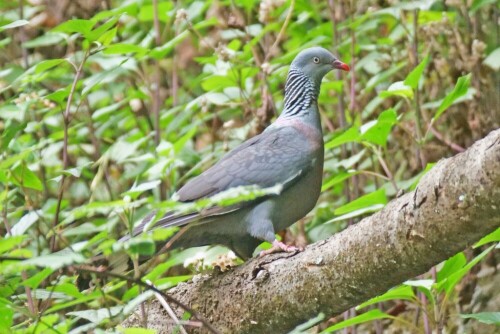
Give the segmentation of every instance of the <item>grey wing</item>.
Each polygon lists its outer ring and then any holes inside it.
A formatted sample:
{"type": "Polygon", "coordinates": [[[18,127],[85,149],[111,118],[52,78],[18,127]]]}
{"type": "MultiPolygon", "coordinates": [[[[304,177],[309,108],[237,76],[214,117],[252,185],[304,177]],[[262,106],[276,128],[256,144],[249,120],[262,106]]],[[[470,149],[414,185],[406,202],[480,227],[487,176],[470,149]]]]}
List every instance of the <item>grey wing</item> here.
{"type": "Polygon", "coordinates": [[[281,183],[285,188],[292,184],[309,170],[313,164],[314,153],[307,138],[293,127],[280,127],[271,129],[249,140],[227,154],[216,164],[189,182],[177,192],[180,201],[191,201],[211,196],[220,192],[237,186],[256,185],[262,188],[270,187],[281,183]]]}
{"type": "MultiPolygon", "coordinates": [[[[185,202],[193,201],[214,195],[220,192],[237,186],[256,185],[262,188],[270,187],[279,183],[283,185],[285,189],[301,178],[314,164],[314,153],[307,138],[292,127],[270,129],[263,133],[250,139],[228,153],[216,164],[189,182],[177,192],[179,200],[185,202]]],[[[173,212],[168,213],[162,218],[155,222],[154,228],[160,227],[181,226],[200,221],[209,216],[225,214],[249,204],[250,203],[240,203],[229,207],[212,207],[200,212],[196,212],[178,215],[173,212]]],[[[135,230],[134,235],[141,233],[146,225],[154,218],[154,214],[145,218],[135,230]]]]}

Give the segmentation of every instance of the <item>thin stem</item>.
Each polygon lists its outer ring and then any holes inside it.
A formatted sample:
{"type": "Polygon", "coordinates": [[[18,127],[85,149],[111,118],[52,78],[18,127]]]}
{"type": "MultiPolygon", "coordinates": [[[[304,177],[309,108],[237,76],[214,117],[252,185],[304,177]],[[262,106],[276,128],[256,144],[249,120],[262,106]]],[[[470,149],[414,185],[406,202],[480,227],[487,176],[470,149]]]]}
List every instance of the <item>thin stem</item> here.
{"type": "MultiPolygon", "coordinates": [[[[31,315],[35,315],[37,313],[35,304],[33,300],[31,288],[27,286],[25,286],[25,291],[27,298],[28,308],[31,315]]],[[[12,236],[12,233],[10,225],[7,218],[8,203],[7,198],[9,196],[6,196],[4,205],[3,216],[4,225],[6,229],[7,234],[11,236],[12,236]]],[[[22,270],[21,275],[22,279],[25,280],[28,278],[26,271],[22,270]]],[[[8,195],[8,186],[6,183],[6,188],[5,190],[8,195]]]]}
{"type": "MultiPolygon", "coordinates": [[[[160,107],[161,101],[160,96],[161,74],[161,68],[158,60],[156,58],[155,63],[155,81],[153,89],[153,104],[152,102],[154,118],[155,134],[154,138],[155,140],[155,148],[159,145],[161,136],[160,123],[160,107]]],[[[158,0],[153,0],[153,14],[155,37],[155,42],[156,46],[160,46],[161,42],[161,35],[159,18],[158,13],[158,0]]],[[[166,199],[166,188],[163,179],[159,186],[160,198],[162,201],[166,199]]],[[[175,62],[174,65],[175,68],[175,62]]]]}
{"type": "Polygon", "coordinates": [[[151,290],[156,293],[160,295],[168,301],[178,306],[189,313],[195,318],[201,322],[211,333],[218,334],[222,334],[202,316],[198,312],[152,285],[144,282],[142,280],[129,277],[112,272],[108,271],[100,271],[92,269],[82,266],[74,266],[75,270],[79,272],[84,272],[94,274],[97,276],[106,278],[109,277],[120,279],[128,282],[145,288],[151,290]]]}
{"type": "MultiPolygon", "coordinates": [[[[68,97],[66,108],[63,114],[64,131],[63,146],[63,170],[67,169],[69,165],[68,154],[68,131],[70,120],[70,115],[71,105],[78,81],[82,71],[85,62],[89,55],[89,51],[86,51],[82,60],[76,71],[76,73],[68,97]]],[[[62,173],[58,194],[58,198],[53,228],[55,231],[55,229],[59,223],[59,215],[60,213],[66,175],[62,173]]],[[[56,233],[54,232],[54,236],[52,236],[50,243],[50,247],[53,252],[55,248],[56,233]]]]}
{"type": "MultiPolygon", "coordinates": [[[[24,27],[20,27],[19,30],[19,34],[21,45],[22,54],[24,66],[25,69],[29,68],[29,64],[28,53],[27,49],[23,46],[24,41],[25,43],[26,37],[24,27]]],[[[19,0],[19,17],[21,20],[24,19],[24,7],[23,0],[19,0]]]]}
{"type": "MultiPolygon", "coordinates": [[[[418,162],[420,162],[421,167],[425,168],[426,163],[423,158],[420,145],[423,143],[421,142],[422,136],[422,114],[420,106],[420,95],[418,87],[415,90],[415,99],[416,127],[416,131],[417,145],[415,154],[418,162]]],[[[413,13],[413,37],[412,50],[413,56],[415,63],[415,67],[419,65],[418,48],[418,22],[419,10],[415,9],[413,13]]]]}
{"type": "Polygon", "coordinates": [[[290,22],[291,18],[292,17],[295,4],[295,0],[291,0],[291,2],[288,13],[275,41],[271,47],[269,49],[264,59],[264,63],[267,62],[272,53],[272,52],[277,46],[281,40],[290,22]]]}

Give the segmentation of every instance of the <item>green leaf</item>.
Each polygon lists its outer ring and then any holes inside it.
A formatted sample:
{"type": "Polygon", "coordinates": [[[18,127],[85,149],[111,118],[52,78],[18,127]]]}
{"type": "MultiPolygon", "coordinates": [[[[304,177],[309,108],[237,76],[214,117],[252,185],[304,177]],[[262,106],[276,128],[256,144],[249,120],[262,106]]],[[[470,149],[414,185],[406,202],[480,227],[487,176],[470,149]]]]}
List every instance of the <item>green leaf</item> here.
{"type": "MultiPolygon", "coordinates": [[[[169,13],[173,8],[173,2],[169,1],[158,2],[158,18],[160,22],[168,22],[169,18],[169,13]]],[[[154,21],[154,15],[155,11],[153,5],[149,4],[147,5],[140,5],[140,10],[136,18],[140,21],[154,21]]]]}
{"type": "Polygon", "coordinates": [[[295,329],[288,333],[289,334],[305,334],[310,333],[309,329],[325,320],[325,314],[323,313],[319,313],[316,317],[312,318],[308,321],[300,325],[298,325],[295,329]]]}
{"type": "Polygon", "coordinates": [[[204,90],[208,92],[209,91],[220,91],[225,88],[237,86],[237,83],[227,76],[218,75],[214,75],[206,78],[202,81],[201,85],[204,90]]]}
{"type": "Polygon", "coordinates": [[[41,282],[51,274],[54,272],[51,268],[44,268],[43,270],[30,277],[22,282],[21,285],[31,287],[29,288],[35,289],[39,286],[41,282]]]}
{"type": "Polygon", "coordinates": [[[63,250],[59,252],[32,258],[21,262],[21,264],[26,265],[34,265],[34,266],[50,268],[56,270],[65,266],[77,263],[82,263],[86,260],[81,254],[70,251],[63,250]]]}
{"type": "Polygon", "coordinates": [[[93,323],[98,324],[105,320],[118,315],[123,311],[123,306],[113,306],[113,307],[97,309],[98,310],[88,310],[69,312],[65,314],[70,315],[80,318],[85,319],[93,323]]]}
{"type": "Polygon", "coordinates": [[[88,40],[92,42],[97,40],[103,36],[110,29],[114,26],[115,26],[119,18],[119,16],[115,16],[95,29],[94,29],[88,33],[85,34],[85,36],[88,40]]]}
{"type": "MultiPolygon", "coordinates": [[[[149,54],[152,58],[159,59],[166,57],[173,49],[177,45],[179,44],[186,38],[190,35],[189,31],[185,30],[164,44],[160,46],[153,49],[149,54]]],[[[202,21],[194,25],[193,28],[195,30],[201,29],[213,26],[217,24],[218,20],[213,16],[212,18],[202,21]]]]}
{"type": "Polygon", "coordinates": [[[422,76],[423,72],[429,61],[429,56],[426,56],[420,63],[420,64],[413,69],[408,75],[404,81],[405,85],[410,87],[414,90],[417,90],[419,81],[422,76]]]}
{"type": "Polygon", "coordinates": [[[4,304],[1,300],[0,303],[0,332],[5,333],[9,333],[13,332],[11,327],[13,323],[14,310],[14,306],[10,306],[10,302],[4,304]]]}
{"type": "Polygon", "coordinates": [[[482,323],[493,325],[500,325],[500,312],[479,312],[481,313],[469,314],[460,314],[460,317],[465,318],[463,319],[471,318],[476,320],[482,323]]]}
{"type": "Polygon", "coordinates": [[[133,254],[143,255],[148,256],[154,255],[156,249],[154,241],[150,239],[136,238],[137,239],[133,239],[128,242],[128,250],[133,254]]]}
{"type": "Polygon", "coordinates": [[[361,309],[366,307],[377,303],[382,302],[400,299],[404,300],[415,301],[415,295],[412,288],[409,286],[404,285],[400,285],[388,291],[382,295],[373,298],[367,301],[356,307],[357,310],[361,309]]]}
{"type": "Polygon", "coordinates": [[[14,28],[23,26],[29,24],[29,21],[22,19],[21,20],[17,20],[10,23],[6,25],[0,26],[0,31],[1,31],[14,28]]]}
{"type": "Polygon", "coordinates": [[[145,54],[148,50],[138,45],[133,44],[121,43],[117,43],[108,46],[104,49],[103,53],[106,54],[119,54],[136,53],[145,54]]]}
{"type": "Polygon", "coordinates": [[[434,281],[431,279],[422,279],[420,280],[412,280],[406,281],[402,284],[409,286],[417,287],[422,288],[426,290],[431,291],[434,281]]]}
{"type": "Polygon", "coordinates": [[[338,208],[334,212],[335,215],[340,215],[352,212],[353,211],[361,209],[372,206],[378,204],[387,204],[387,198],[385,192],[382,188],[376,191],[360,197],[338,208]]]}
{"type": "Polygon", "coordinates": [[[134,327],[130,327],[128,328],[124,328],[119,330],[120,333],[125,334],[156,334],[157,332],[157,331],[153,329],[139,328],[134,327]]]}
{"type": "Polygon", "coordinates": [[[442,113],[452,105],[457,99],[466,94],[468,89],[470,85],[471,78],[471,74],[468,74],[459,78],[452,92],[449,93],[444,99],[438,109],[434,117],[433,116],[433,121],[436,121],[442,113]]]}
{"type": "Polygon", "coordinates": [[[42,183],[35,173],[33,173],[24,163],[21,164],[12,171],[11,180],[14,183],[18,185],[40,191],[42,191],[43,187],[42,183]]]}
{"type": "Polygon", "coordinates": [[[66,61],[65,59],[50,59],[52,60],[48,60],[42,61],[36,65],[35,69],[35,73],[38,73],[36,74],[43,72],[60,64],[66,61]]]}
{"type": "Polygon", "coordinates": [[[101,43],[102,45],[106,46],[110,44],[113,40],[115,37],[117,32],[117,28],[116,27],[112,29],[108,31],[107,31],[99,37],[98,37],[97,41],[101,43]]]}
{"type": "Polygon", "coordinates": [[[445,291],[447,296],[453,291],[455,287],[467,273],[493,249],[494,249],[495,245],[492,245],[480,254],[477,256],[461,269],[451,274],[442,281],[438,283],[436,287],[437,291],[445,291]]]}
{"type": "Polygon", "coordinates": [[[323,182],[322,190],[320,191],[325,191],[329,189],[335,185],[340,183],[352,176],[355,175],[359,174],[360,172],[354,170],[350,170],[346,172],[344,172],[334,173],[331,178],[328,179],[323,182]]]}
{"type": "Polygon", "coordinates": [[[477,11],[484,6],[495,3],[498,1],[496,0],[474,0],[470,8],[469,12],[472,14],[473,14],[477,11]]]}
{"type": "Polygon", "coordinates": [[[329,327],[319,334],[333,333],[335,331],[355,325],[367,322],[376,320],[381,319],[391,318],[391,316],[385,313],[378,309],[374,309],[369,311],[349,319],[343,321],[334,325],[329,327]]]}
{"type": "Polygon", "coordinates": [[[360,139],[382,146],[386,145],[389,135],[393,126],[397,121],[397,113],[393,108],[386,110],[380,114],[376,122],[370,127],[365,132],[363,127],[362,127],[361,131],[364,132],[361,136],[360,139]]]}
{"type": "Polygon", "coordinates": [[[161,183],[161,180],[155,180],[147,182],[138,185],[134,184],[131,189],[121,195],[128,195],[132,197],[133,198],[137,198],[137,196],[144,192],[149,190],[154,189],[161,183]]]}
{"type": "Polygon", "coordinates": [[[59,44],[65,39],[65,35],[64,34],[47,32],[41,36],[32,40],[23,43],[23,47],[28,48],[32,48],[48,46],[52,45],[59,44]]]}
{"type": "Polygon", "coordinates": [[[350,212],[348,213],[332,219],[326,222],[325,224],[334,222],[341,221],[360,216],[365,214],[366,213],[371,213],[376,212],[383,208],[386,204],[375,204],[370,206],[350,212]]]}
{"type": "Polygon", "coordinates": [[[189,131],[176,141],[173,146],[175,153],[177,153],[178,154],[185,146],[188,141],[189,140],[194,137],[194,136],[197,132],[197,127],[195,126],[193,126],[189,131]]]}
{"type": "Polygon", "coordinates": [[[441,269],[437,274],[437,278],[436,282],[441,282],[452,274],[456,272],[462,268],[467,262],[465,255],[461,252],[445,261],[443,266],[441,269]]]}
{"type": "Polygon", "coordinates": [[[179,229],[180,228],[174,227],[170,227],[168,228],[155,228],[152,232],[152,236],[154,241],[164,241],[166,240],[175,234],[179,229]]]}
{"type": "Polygon", "coordinates": [[[490,67],[491,68],[495,71],[498,71],[500,68],[500,46],[493,51],[484,59],[483,64],[490,67]]]}
{"type": "Polygon", "coordinates": [[[497,228],[495,231],[487,235],[477,242],[474,246],[474,248],[477,248],[488,243],[493,242],[500,242],[500,228],[497,228]]]}
{"type": "Polygon", "coordinates": [[[390,85],[386,91],[382,91],[379,95],[380,97],[385,98],[389,97],[398,96],[410,99],[413,99],[414,94],[412,88],[401,81],[397,81],[390,85]]]}
{"type": "Polygon", "coordinates": [[[0,254],[7,252],[11,250],[15,247],[21,244],[26,237],[25,235],[20,235],[18,236],[7,237],[1,238],[0,236],[0,254]]]}
{"type": "Polygon", "coordinates": [[[358,128],[353,126],[338,136],[331,140],[327,143],[325,145],[325,149],[331,149],[339,146],[349,142],[358,142],[359,140],[360,133],[358,128]]]}
{"type": "Polygon", "coordinates": [[[79,33],[83,35],[88,35],[95,24],[96,23],[90,20],[78,19],[71,19],[73,20],[69,20],[62,23],[58,26],[53,29],[53,31],[57,32],[72,33],[79,33]]]}
{"type": "Polygon", "coordinates": [[[39,217],[39,213],[35,211],[28,211],[19,221],[19,222],[12,227],[11,232],[13,236],[20,235],[24,234],[26,230],[30,227],[37,221],[39,217]]]}

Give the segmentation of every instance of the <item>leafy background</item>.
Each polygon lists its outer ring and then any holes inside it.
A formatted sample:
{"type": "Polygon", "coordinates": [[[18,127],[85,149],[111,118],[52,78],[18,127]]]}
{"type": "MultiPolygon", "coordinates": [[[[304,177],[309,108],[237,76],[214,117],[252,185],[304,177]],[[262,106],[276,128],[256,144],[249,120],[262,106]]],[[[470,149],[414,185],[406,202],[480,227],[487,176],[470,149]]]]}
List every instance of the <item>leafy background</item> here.
{"type": "MultiPolygon", "coordinates": [[[[494,0],[358,1],[246,0],[242,1],[52,0],[0,1],[0,208],[2,219],[0,243],[0,332],[74,333],[115,327],[153,292],[123,279],[100,274],[98,264],[91,261],[96,255],[125,250],[136,265],[138,256],[155,252],[153,241],[164,239],[176,231],[163,231],[125,243],[116,241],[152,210],[187,209],[169,198],[187,180],[203,171],[230,149],[264,129],[279,113],[283,104],[283,88],[289,62],[302,48],[320,45],[332,50],[353,69],[349,74],[333,73],[326,76],[318,102],[325,131],[326,157],[322,196],[313,212],[279,236],[288,242],[303,245],[328,237],[382,207],[399,192],[410,190],[438,159],[455,155],[500,125],[500,65],[499,2],[494,0]],[[84,274],[87,267],[87,288],[79,285],[76,276],[84,274]]],[[[473,247],[453,257],[431,271],[331,320],[320,314],[293,333],[331,332],[344,328],[344,332],[470,332],[493,333],[500,320],[496,244],[500,239],[498,230],[473,247]]],[[[223,247],[207,247],[161,254],[144,278],[163,290],[217,265],[223,268],[240,263],[223,247]]],[[[216,200],[222,203],[260,195],[256,190],[247,189],[216,200]]],[[[138,266],[129,277],[140,277],[138,266]]],[[[202,208],[213,202],[205,201],[195,205],[202,208]]]]}

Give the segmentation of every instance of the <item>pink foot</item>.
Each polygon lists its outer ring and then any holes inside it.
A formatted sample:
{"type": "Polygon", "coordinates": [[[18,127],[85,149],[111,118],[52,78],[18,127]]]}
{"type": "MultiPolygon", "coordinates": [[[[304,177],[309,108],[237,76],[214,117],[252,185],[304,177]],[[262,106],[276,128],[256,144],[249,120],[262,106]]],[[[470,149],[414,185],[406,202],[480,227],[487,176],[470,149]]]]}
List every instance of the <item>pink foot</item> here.
{"type": "Polygon", "coordinates": [[[288,253],[301,251],[304,249],[296,247],[295,246],[287,245],[275,239],[272,243],[273,246],[270,249],[266,250],[260,252],[259,256],[261,257],[270,254],[281,252],[288,252],[288,253]]]}

